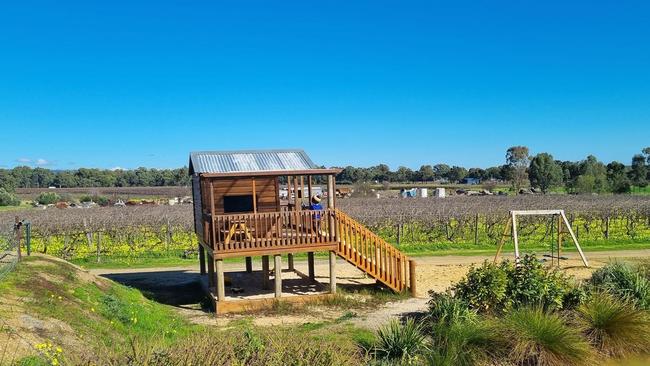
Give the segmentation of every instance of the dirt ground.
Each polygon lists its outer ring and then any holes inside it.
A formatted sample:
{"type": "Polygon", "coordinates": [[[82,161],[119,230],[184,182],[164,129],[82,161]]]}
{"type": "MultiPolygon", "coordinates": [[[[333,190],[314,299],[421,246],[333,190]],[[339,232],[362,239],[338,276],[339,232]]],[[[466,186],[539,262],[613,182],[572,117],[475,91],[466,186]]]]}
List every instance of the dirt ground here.
{"type": "MultiPolygon", "coordinates": [[[[201,295],[196,292],[199,288],[196,281],[201,281],[197,268],[183,267],[170,268],[140,269],[121,269],[117,270],[103,269],[91,270],[91,272],[140,289],[159,301],[175,305],[183,315],[195,322],[206,324],[226,324],[230,321],[250,316],[242,315],[231,315],[218,318],[202,310],[196,303],[201,295]]],[[[416,258],[417,268],[417,297],[385,304],[378,309],[354,311],[356,315],[351,322],[374,330],[392,318],[425,311],[427,307],[427,293],[432,290],[438,292],[444,291],[464,277],[472,264],[479,265],[486,260],[492,260],[494,256],[431,256],[416,258]]],[[[611,260],[650,259],[650,249],[645,250],[609,251],[586,253],[590,268],[585,268],[577,253],[567,253],[568,260],[562,260],[560,268],[577,279],[587,279],[594,270],[603,266],[611,260]]],[[[335,310],[324,308],[314,308],[306,314],[274,316],[255,315],[252,319],[254,323],[263,325],[292,324],[333,320],[346,313],[347,309],[335,310]]],[[[338,285],[343,286],[367,285],[374,282],[360,271],[340,259],[337,263],[338,285]]],[[[324,260],[316,260],[315,267],[318,282],[328,285],[328,262],[324,260]]],[[[244,267],[244,263],[225,263],[225,271],[241,271],[244,267]]],[[[306,262],[296,261],[296,269],[307,273],[306,262]]],[[[261,270],[261,264],[254,262],[254,270],[261,270]]]]}

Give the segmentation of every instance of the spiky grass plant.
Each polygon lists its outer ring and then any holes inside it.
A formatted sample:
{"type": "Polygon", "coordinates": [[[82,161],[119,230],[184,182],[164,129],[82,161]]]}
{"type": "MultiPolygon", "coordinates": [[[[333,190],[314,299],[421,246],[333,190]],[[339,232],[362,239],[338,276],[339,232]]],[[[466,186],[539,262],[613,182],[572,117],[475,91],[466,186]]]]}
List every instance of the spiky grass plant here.
{"type": "Polygon", "coordinates": [[[449,322],[442,320],[436,323],[431,326],[431,349],[427,356],[427,360],[429,365],[452,366],[466,366],[489,363],[489,360],[501,353],[502,347],[502,341],[496,334],[492,323],[481,319],[476,316],[471,319],[459,319],[449,322]]]}
{"type": "Polygon", "coordinates": [[[468,305],[462,300],[454,297],[448,293],[440,293],[430,292],[431,299],[428,301],[429,309],[427,315],[427,320],[432,324],[440,323],[447,324],[451,324],[468,321],[473,321],[477,319],[477,315],[475,311],[469,309],[468,305]]]}
{"type": "Polygon", "coordinates": [[[392,321],[377,331],[377,337],[376,354],[379,359],[394,361],[398,361],[402,363],[414,363],[417,359],[421,351],[425,350],[427,346],[427,341],[422,329],[421,325],[417,324],[413,319],[409,319],[403,324],[394,319],[392,321]]]}
{"type": "Polygon", "coordinates": [[[504,341],[509,345],[510,351],[509,358],[514,362],[520,364],[546,365],[550,366],[559,365],[575,365],[588,363],[592,352],[590,347],[577,328],[569,327],[561,316],[555,313],[545,311],[539,307],[531,308],[527,307],[514,310],[503,317],[499,322],[500,333],[504,341]]]}
{"type": "Polygon", "coordinates": [[[650,317],[647,311],[636,308],[632,303],[616,298],[609,293],[601,292],[595,292],[591,298],[577,309],[578,321],[590,341],[600,352],[614,356],[624,356],[632,354],[650,352],[650,317]]]}

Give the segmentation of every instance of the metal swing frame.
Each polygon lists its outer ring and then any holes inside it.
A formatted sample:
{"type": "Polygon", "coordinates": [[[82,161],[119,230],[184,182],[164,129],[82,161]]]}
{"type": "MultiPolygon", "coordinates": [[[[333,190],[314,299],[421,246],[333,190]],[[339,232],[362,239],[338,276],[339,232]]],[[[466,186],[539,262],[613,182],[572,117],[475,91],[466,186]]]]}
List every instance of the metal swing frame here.
{"type": "MultiPolygon", "coordinates": [[[[586,268],[590,266],[582,250],[567,218],[564,210],[511,210],[509,213],[509,218],[503,233],[500,239],[496,254],[493,262],[496,263],[501,254],[505,241],[505,237],[512,237],[514,244],[515,259],[518,264],[520,258],[519,245],[519,241],[517,229],[517,216],[526,216],[549,215],[557,218],[557,264],[559,267],[561,256],[562,240],[564,234],[569,234],[586,268]],[[567,231],[563,232],[563,225],[566,227],[567,231]]],[[[551,249],[551,262],[555,258],[553,255],[553,249],[551,249]]]]}

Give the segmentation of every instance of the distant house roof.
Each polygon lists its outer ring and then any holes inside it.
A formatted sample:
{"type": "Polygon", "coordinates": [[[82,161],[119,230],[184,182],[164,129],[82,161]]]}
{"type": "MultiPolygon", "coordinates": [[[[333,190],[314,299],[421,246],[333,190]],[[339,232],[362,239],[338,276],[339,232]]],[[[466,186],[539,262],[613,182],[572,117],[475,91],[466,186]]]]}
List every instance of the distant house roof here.
{"type": "Polygon", "coordinates": [[[198,174],[206,176],[266,175],[275,173],[326,174],[336,174],[339,170],[321,169],[315,165],[303,150],[294,149],[286,150],[263,150],[241,151],[210,151],[194,152],[190,153],[189,171],[190,175],[198,174]]]}

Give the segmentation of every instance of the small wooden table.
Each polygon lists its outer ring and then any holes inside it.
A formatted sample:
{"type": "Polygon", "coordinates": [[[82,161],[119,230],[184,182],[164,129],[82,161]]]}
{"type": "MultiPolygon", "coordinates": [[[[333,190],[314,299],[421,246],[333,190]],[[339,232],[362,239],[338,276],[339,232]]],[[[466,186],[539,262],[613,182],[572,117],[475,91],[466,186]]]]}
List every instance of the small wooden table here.
{"type": "Polygon", "coordinates": [[[246,224],[246,222],[242,220],[233,220],[229,222],[229,227],[228,232],[224,241],[225,244],[228,245],[233,237],[237,232],[238,230],[243,233],[248,241],[252,241],[252,235],[251,231],[246,224]]]}

